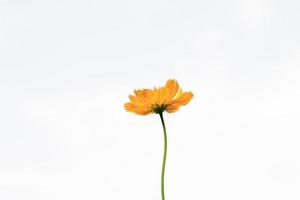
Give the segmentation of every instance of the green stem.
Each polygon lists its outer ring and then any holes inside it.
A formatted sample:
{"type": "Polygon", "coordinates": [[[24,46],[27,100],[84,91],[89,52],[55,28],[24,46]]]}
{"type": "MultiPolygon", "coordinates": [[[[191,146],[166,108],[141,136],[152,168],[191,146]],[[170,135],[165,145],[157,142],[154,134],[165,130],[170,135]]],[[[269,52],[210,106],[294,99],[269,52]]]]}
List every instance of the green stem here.
{"type": "Polygon", "coordinates": [[[160,113],[159,113],[163,128],[164,134],[164,150],[162,166],[161,177],[161,194],[162,200],[165,200],[164,187],[164,183],[165,169],[167,153],[167,136],[166,129],[163,116],[162,112],[160,113]]]}

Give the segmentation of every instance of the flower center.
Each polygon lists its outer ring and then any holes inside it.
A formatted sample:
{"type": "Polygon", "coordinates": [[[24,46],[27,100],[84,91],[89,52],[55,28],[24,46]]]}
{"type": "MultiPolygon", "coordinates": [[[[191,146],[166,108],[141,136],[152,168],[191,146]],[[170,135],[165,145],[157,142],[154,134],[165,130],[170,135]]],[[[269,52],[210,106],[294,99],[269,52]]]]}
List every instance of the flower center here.
{"type": "Polygon", "coordinates": [[[167,106],[168,105],[163,104],[159,105],[160,104],[154,104],[152,107],[152,108],[155,114],[156,113],[157,114],[162,113],[166,110],[167,106]]]}

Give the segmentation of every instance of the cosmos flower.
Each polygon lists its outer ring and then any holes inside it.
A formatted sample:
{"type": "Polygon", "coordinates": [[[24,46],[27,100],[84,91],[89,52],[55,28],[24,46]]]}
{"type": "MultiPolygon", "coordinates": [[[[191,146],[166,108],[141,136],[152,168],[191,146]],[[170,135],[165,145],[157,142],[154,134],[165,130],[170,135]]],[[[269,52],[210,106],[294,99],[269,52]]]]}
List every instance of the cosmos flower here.
{"type": "Polygon", "coordinates": [[[130,102],[125,103],[124,106],[126,111],[141,115],[146,115],[152,113],[159,114],[163,128],[164,138],[164,149],[162,165],[161,178],[161,196],[162,200],[165,200],[165,189],[164,191],[165,186],[164,182],[166,161],[167,155],[167,135],[166,128],[163,116],[164,111],[171,113],[176,112],[179,108],[181,106],[185,105],[190,102],[193,97],[193,93],[189,91],[190,92],[183,92],[179,86],[176,80],[172,79],[169,79],[164,86],[158,88],[150,89],[144,89],[134,90],[134,95],[129,95],[130,102]]]}
{"type": "Polygon", "coordinates": [[[124,104],[125,109],[126,111],[141,115],[146,115],[151,113],[155,113],[157,114],[161,113],[165,111],[169,113],[176,112],[179,108],[181,106],[185,105],[190,102],[193,97],[193,93],[189,91],[190,92],[183,92],[179,85],[177,81],[173,79],[169,79],[164,86],[158,88],[154,87],[154,89],[142,89],[134,90],[134,95],[129,95],[130,102],[124,104]]]}

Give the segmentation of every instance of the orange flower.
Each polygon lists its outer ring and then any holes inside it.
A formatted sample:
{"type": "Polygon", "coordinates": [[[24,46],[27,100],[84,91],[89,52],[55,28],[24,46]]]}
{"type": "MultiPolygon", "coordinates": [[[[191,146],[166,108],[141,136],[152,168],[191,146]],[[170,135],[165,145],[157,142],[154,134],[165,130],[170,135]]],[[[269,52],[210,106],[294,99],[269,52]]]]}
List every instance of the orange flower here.
{"type": "Polygon", "coordinates": [[[193,93],[189,91],[190,92],[183,92],[179,86],[177,81],[173,79],[169,79],[164,86],[158,88],[154,87],[154,89],[144,89],[134,90],[134,95],[129,95],[130,102],[124,104],[125,109],[126,111],[141,115],[146,115],[152,113],[160,114],[166,111],[170,113],[176,112],[180,106],[185,105],[193,98],[193,93]]]}

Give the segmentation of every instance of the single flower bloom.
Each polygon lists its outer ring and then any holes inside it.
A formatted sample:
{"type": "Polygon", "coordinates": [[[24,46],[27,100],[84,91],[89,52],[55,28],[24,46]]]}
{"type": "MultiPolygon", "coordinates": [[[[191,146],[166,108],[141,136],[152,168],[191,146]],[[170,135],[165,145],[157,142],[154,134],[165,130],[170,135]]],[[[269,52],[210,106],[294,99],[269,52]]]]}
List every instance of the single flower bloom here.
{"type": "Polygon", "coordinates": [[[129,95],[130,102],[125,103],[124,106],[126,111],[141,115],[146,115],[152,113],[160,114],[166,111],[170,113],[176,112],[181,106],[188,104],[193,97],[193,93],[189,91],[187,92],[183,92],[179,85],[177,81],[173,79],[169,79],[164,86],[158,88],[154,87],[154,89],[142,89],[134,90],[134,95],[129,95]]]}
{"type": "Polygon", "coordinates": [[[164,182],[167,153],[167,135],[166,128],[163,115],[163,112],[166,111],[170,113],[176,112],[180,106],[185,105],[193,98],[193,93],[189,91],[190,92],[183,92],[179,86],[176,80],[171,79],[166,82],[165,86],[157,88],[151,89],[144,89],[134,90],[134,95],[129,95],[130,102],[124,104],[125,110],[131,112],[141,115],[146,115],[152,113],[159,114],[163,128],[164,138],[164,149],[162,165],[161,178],[161,194],[162,200],[165,200],[165,189],[164,191],[165,186],[164,182]]]}

